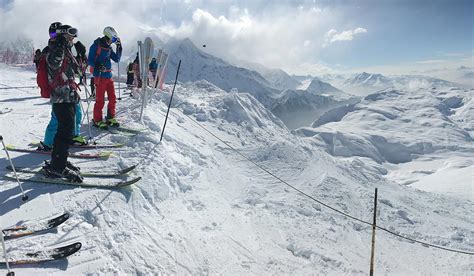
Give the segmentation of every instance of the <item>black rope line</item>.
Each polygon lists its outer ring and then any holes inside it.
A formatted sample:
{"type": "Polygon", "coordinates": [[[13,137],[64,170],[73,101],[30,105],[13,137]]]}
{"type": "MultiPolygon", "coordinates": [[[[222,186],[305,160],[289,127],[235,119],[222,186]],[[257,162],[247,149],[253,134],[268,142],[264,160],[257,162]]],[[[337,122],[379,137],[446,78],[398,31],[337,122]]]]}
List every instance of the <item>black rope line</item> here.
{"type": "MultiPolygon", "coordinates": [[[[189,115],[182,113],[184,115],[196,124],[215,138],[227,146],[239,155],[253,164],[265,172],[286,185],[294,190],[316,202],[342,215],[359,222],[363,224],[372,226],[372,223],[363,220],[355,217],[349,214],[335,208],[319,200],[295,187],[284,180],[277,176],[242,153],[207,129],[189,115]]],[[[394,232],[383,227],[376,226],[376,228],[398,237],[409,241],[421,244],[427,246],[457,253],[470,255],[474,255],[474,252],[471,252],[453,249],[448,248],[432,244],[414,239],[408,237],[394,232]]],[[[173,114],[177,115],[177,114],[172,111],[173,114]]]]}

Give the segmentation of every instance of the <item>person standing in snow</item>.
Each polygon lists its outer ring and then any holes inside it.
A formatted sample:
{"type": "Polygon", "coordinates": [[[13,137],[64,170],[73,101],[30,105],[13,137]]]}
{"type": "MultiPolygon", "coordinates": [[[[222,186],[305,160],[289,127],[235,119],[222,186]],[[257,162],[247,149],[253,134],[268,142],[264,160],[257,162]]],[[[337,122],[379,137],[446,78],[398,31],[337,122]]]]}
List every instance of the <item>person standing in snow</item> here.
{"type": "Polygon", "coordinates": [[[156,59],[157,58],[153,57],[149,65],[149,70],[152,74],[153,78],[153,82],[154,84],[154,80],[155,80],[158,68],[158,64],[156,59]]]}
{"type": "Polygon", "coordinates": [[[96,98],[93,115],[93,122],[94,126],[102,129],[106,129],[110,126],[119,126],[119,124],[115,117],[116,102],[116,98],[113,79],[112,81],[111,59],[117,63],[120,61],[122,50],[121,42],[114,28],[110,27],[106,27],[103,32],[104,36],[96,39],[89,49],[88,63],[91,71],[94,77],[94,81],[96,88],[96,98]],[[104,101],[105,92],[107,92],[108,101],[106,121],[103,121],[102,110],[105,102],[104,101]],[[111,46],[112,42],[116,44],[116,52],[114,52],[111,46]]]}
{"type": "Polygon", "coordinates": [[[39,49],[38,48],[35,52],[34,58],[33,61],[35,65],[36,70],[38,70],[38,65],[41,55],[41,50],[39,49]]]}
{"type": "Polygon", "coordinates": [[[67,25],[62,25],[57,28],[54,36],[54,40],[50,40],[48,53],[46,57],[48,80],[51,84],[55,83],[51,91],[50,100],[53,106],[53,113],[58,121],[57,132],[54,138],[54,146],[52,152],[50,164],[47,161],[43,169],[43,173],[46,177],[57,178],[64,178],[72,182],[77,182],[81,183],[83,180],[78,168],[67,161],[69,148],[72,139],[74,127],[76,107],[80,100],[80,97],[77,91],[79,87],[75,81],[75,73],[77,70],[77,62],[71,52],[71,48],[78,33],[77,29],[67,25]]]}
{"type": "Polygon", "coordinates": [[[127,80],[126,85],[127,83],[127,88],[131,89],[133,87],[134,77],[134,71],[133,64],[131,61],[127,67],[127,80]]]}
{"type": "MultiPolygon", "coordinates": [[[[58,121],[54,112],[52,110],[50,121],[47,126],[45,133],[44,140],[40,142],[37,150],[42,151],[52,151],[54,141],[58,126],[58,121]]],[[[87,144],[86,139],[80,135],[80,130],[82,118],[82,110],[79,102],[78,104],[77,102],[75,110],[75,126],[73,132],[73,137],[70,144],[83,145],[87,144]]],[[[56,32],[57,29],[63,25],[59,22],[55,22],[50,25],[49,30],[49,38],[48,45],[42,51],[41,55],[47,55],[47,54],[54,43],[57,35],[56,32]]],[[[80,55],[79,52],[85,56],[85,47],[78,41],[75,46],[78,53],[78,57],[80,55]],[[83,49],[79,46],[76,45],[80,44],[83,49]]]]}

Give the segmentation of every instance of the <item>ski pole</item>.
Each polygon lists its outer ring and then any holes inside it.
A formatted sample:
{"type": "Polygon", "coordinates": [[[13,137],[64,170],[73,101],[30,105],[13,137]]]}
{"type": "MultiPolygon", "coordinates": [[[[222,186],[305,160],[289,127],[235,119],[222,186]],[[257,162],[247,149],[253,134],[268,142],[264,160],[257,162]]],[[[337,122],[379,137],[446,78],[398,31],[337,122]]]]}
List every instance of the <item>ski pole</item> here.
{"type": "Polygon", "coordinates": [[[140,41],[138,41],[138,47],[139,63],[139,67],[140,73],[139,78],[140,78],[142,82],[142,85],[141,90],[142,88],[141,97],[142,103],[140,112],[140,116],[139,120],[143,123],[143,119],[142,119],[144,107],[144,100],[146,89],[145,91],[144,75],[144,65],[143,67],[144,61],[142,49],[142,42],[140,41]]]}
{"type": "Polygon", "coordinates": [[[120,61],[119,59],[118,66],[118,85],[119,95],[118,100],[121,100],[121,94],[120,79],[120,61]]]}
{"type": "MultiPolygon", "coordinates": [[[[7,269],[8,273],[5,275],[9,276],[13,276],[15,275],[13,271],[10,270],[9,262],[8,260],[8,256],[6,250],[4,238],[4,234],[3,231],[0,231],[1,240],[3,248],[3,252],[7,269]]],[[[1,226],[0,224],[0,228],[3,229],[1,226]]]]}
{"type": "Polygon", "coordinates": [[[181,60],[179,60],[179,62],[178,67],[174,84],[168,108],[164,124],[160,139],[160,143],[163,137],[167,121],[168,115],[169,115],[169,111],[171,107],[172,99],[174,94],[175,88],[177,81],[180,67],[181,63],[181,60]]]}
{"type": "MultiPolygon", "coordinates": [[[[87,119],[88,125],[89,136],[88,141],[92,140],[91,128],[89,114],[88,112],[90,107],[90,101],[88,96],[87,96],[89,93],[87,86],[87,80],[86,76],[85,71],[83,71],[84,89],[85,87],[86,95],[86,101],[88,106],[86,112],[85,111],[87,119]]],[[[81,106],[82,108],[82,103],[81,106]]]]}
{"type": "Polygon", "coordinates": [[[22,200],[24,201],[28,200],[28,196],[25,194],[22,186],[20,182],[16,173],[16,170],[10,157],[7,149],[3,140],[3,136],[0,135],[0,139],[2,142],[4,149],[9,160],[11,166],[13,170],[15,177],[20,188],[22,193],[22,200]]]}

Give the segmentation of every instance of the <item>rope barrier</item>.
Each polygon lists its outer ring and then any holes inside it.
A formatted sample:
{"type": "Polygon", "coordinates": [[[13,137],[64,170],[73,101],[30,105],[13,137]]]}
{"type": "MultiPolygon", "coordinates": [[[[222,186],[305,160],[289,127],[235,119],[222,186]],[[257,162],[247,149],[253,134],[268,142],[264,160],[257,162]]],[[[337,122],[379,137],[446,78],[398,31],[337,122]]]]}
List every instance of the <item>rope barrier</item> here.
{"type": "MultiPolygon", "coordinates": [[[[281,182],[299,193],[312,200],[338,213],[351,219],[367,225],[372,226],[372,223],[363,220],[355,217],[349,214],[335,208],[331,206],[300,190],[274,174],[245,155],[207,129],[189,115],[181,113],[190,119],[194,123],[200,127],[215,138],[224,144],[239,155],[250,162],[254,165],[281,182]]],[[[432,244],[418,240],[410,238],[406,236],[399,234],[380,226],[376,226],[376,228],[386,232],[397,237],[416,243],[435,248],[447,251],[470,255],[474,255],[474,252],[465,251],[453,249],[432,244]]],[[[175,112],[171,111],[174,115],[178,115],[175,112]]]]}

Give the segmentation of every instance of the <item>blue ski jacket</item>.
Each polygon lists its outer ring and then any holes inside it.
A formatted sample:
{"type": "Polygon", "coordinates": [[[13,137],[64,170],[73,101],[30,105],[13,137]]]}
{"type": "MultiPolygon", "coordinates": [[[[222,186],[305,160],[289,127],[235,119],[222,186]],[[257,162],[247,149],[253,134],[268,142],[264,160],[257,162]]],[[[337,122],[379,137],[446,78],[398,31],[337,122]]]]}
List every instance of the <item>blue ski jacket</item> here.
{"type": "Polygon", "coordinates": [[[111,59],[117,63],[120,61],[122,50],[121,46],[117,46],[117,53],[113,51],[112,47],[106,43],[105,38],[97,38],[91,46],[89,50],[88,60],[88,64],[92,73],[94,77],[108,78],[112,78],[111,59]],[[101,72],[100,67],[102,70],[101,72]]]}

